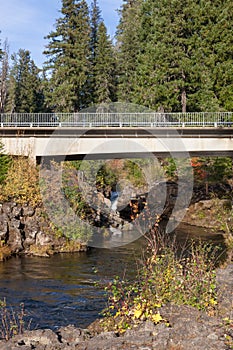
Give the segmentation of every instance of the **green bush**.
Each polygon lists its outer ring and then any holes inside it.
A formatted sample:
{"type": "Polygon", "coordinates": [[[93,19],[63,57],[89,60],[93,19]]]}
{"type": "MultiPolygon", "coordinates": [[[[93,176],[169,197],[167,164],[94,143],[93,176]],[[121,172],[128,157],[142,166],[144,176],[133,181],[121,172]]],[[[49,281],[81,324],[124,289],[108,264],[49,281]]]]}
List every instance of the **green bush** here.
{"type": "Polygon", "coordinates": [[[167,323],[160,312],[161,307],[169,303],[180,305],[189,305],[205,311],[213,313],[216,307],[217,302],[216,281],[214,259],[210,258],[214,248],[210,245],[192,242],[185,254],[178,254],[178,250],[174,243],[169,246],[159,244],[158,237],[154,237],[149,239],[149,250],[146,258],[144,259],[135,281],[131,282],[122,280],[117,276],[106,288],[108,295],[108,306],[103,313],[104,317],[103,324],[106,329],[112,329],[118,332],[122,332],[143,320],[149,319],[155,323],[163,322],[167,323]]]}
{"type": "Polygon", "coordinates": [[[0,140],[0,183],[1,183],[5,180],[6,176],[7,173],[11,162],[11,158],[10,156],[5,154],[4,152],[4,148],[2,143],[0,140]]]}

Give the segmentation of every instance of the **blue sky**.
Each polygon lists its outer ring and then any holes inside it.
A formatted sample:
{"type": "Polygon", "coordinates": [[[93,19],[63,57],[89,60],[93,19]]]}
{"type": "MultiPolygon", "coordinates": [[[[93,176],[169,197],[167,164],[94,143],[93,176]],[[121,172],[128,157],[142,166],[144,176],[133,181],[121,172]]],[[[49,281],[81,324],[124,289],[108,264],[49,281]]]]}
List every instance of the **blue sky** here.
{"type": "MultiPolygon", "coordinates": [[[[29,50],[31,53],[31,57],[40,68],[45,60],[45,56],[42,53],[46,44],[46,40],[44,38],[52,29],[53,31],[56,19],[60,17],[59,11],[61,8],[62,0],[7,0],[5,1],[1,0],[0,11],[0,30],[1,48],[4,41],[7,37],[10,48],[10,53],[18,52],[20,48],[29,50]]],[[[99,6],[102,11],[102,16],[109,33],[112,38],[114,35],[116,26],[119,18],[116,10],[119,9],[122,4],[122,0],[99,0],[98,2],[99,6]]],[[[87,2],[90,6],[91,0],[87,0],[87,2]]]]}

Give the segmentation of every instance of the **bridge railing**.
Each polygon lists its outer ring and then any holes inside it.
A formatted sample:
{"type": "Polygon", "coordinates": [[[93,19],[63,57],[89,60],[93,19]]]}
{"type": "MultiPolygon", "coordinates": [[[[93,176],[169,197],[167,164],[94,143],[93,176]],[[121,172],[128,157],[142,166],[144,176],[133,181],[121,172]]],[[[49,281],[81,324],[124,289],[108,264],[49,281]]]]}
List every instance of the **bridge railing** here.
{"type": "Polygon", "coordinates": [[[177,113],[94,113],[80,113],[18,113],[8,114],[6,113],[0,114],[0,126],[3,127],[80,127],[216,127],[233,126],[233,112],[199,112],[177,113]]]}

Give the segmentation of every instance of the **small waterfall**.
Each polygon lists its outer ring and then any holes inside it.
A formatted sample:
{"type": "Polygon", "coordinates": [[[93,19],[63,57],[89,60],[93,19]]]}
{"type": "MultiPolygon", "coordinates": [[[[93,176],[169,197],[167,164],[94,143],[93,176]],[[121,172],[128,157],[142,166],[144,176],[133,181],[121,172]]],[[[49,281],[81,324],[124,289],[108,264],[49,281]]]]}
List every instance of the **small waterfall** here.
{"type": "Polygon", "coordinates": [[[117,211],[117,206],[119,194],[117,191],[111,191],[110,202],[111,200],[111,210],[113,211],[117,211]]]}

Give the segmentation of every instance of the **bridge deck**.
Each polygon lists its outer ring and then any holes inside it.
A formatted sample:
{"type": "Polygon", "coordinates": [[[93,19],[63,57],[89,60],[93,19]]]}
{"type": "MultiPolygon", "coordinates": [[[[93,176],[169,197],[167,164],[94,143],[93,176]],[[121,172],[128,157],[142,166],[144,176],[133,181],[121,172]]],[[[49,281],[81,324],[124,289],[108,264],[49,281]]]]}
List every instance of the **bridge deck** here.
{"type": "Polygon", "coordinates": [[[73,136],[89,138],[107,137],[111,138],[134,137],[144,137],[148,138],[153,137],[172,137],[193,138],[191,137],[210,138],[214,137],[223,138],[233,138],[233,128],[227,127],[220,127],[216,128],[210,127],[188,127],[190,128],[182,127],[154,127],[146,128],[136,127],[138,128],[126,127],[122,128],[116,127],[94,127],[90,128],[70,127],[29,127],[4,127],[0,129],[0,137],[59,137],[75,137],[73,136]]]}

